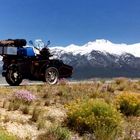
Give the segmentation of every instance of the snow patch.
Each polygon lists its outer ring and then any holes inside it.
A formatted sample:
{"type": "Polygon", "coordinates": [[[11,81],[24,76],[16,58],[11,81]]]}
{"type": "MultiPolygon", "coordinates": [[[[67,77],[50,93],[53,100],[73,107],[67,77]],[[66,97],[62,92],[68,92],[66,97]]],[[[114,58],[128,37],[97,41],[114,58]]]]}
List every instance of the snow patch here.
{"type": "Polygon", "coordinates": [[[102,52],[107,53],[119,55],[121,55],[125,53],[129,53],[137,57],[140,57],[140,43],[132,44],[131,45],[125,44],[121,43],[123,44],[116,44],[111,42],[111,41],[103,39],[100,39],[96,40],[92,42],[88,42],[87,44],[80,46],[72,44],[68,46],[64,47],[60,46],[54,47],[49,48],[54,51],[61,50],[61,52],[66,53],[73,53],[71,54],[75,55],[79,54],[84,55],[91,52],[92,50],[93,52],[93,50],[102,52]]]}

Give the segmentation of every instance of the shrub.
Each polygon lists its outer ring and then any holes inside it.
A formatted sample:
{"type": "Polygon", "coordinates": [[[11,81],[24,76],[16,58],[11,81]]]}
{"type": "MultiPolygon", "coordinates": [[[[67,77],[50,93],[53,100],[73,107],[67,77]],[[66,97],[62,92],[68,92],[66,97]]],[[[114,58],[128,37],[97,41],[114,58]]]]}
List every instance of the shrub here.
{"type": "Polygon", "coordinates": [[[124,77],[118,77],[120,78],[116,78],[114,79],[116,84],[119,85],[123,83],[127,83],[126,82],[128,83],[129,81],[130,80],[124,77]]]}
{"type": "Polygon", "coordinates": [[[14,136],[10,134],[1,128],[0,129],[0,140],[16,140],[18,139],[14,136]]]}
{"type": "Polygon", "coordinates": [[[43,115],[45,112],[45,110],[44,110],[39,107],[35,107],[33,110],[32,116],[31,120],[35,122],[39,121],[39,119],[42,119],[43,115]]]}
{"type": "Polygon", "coordinates": [[[26,114],[28,109],[30,108],[27,109],[27,106],[31,104],[36,98],[30,91],[24,90],[19,90],[17,91],[16,91],[14,95],[10,101],[8,109],[9,111],[12,110],[17,110],[21,108],[22,106],[22,109],[20,110],[24,111],[22,112],[26,114]]]}
{"type": "Polygon", "coordinates": [[[30,108],[28,105],[23,105],[21,108],[22,113],[25,114],[29,114],[30,108]]]}
{"type": "Polygon", "coordinates": [[[9,111],[13,110],[14,111],[19,109],[21,104],[19,101],[14,100],[11,102],[10,103],[8,108],[8,112],[9,111]]]}
{"type": "Polygon", "coordinates": [[[38,130],[42,129],[46,127],[46,120],[42,118],[43,119],[39,119],[37,122],[37,128],[38,130]]]}
{"type": "Polygon", "coordinates": [[[66,106],[67,110],[68,108],[67,116],[68,114],[67,122],[68,126],[75,130],[76,130],[81,133],[85,132],[94,133],[96,139],[105,140],[113,139],[119,135],[119,132],[121,132],[122,124],[122,118],[120,113],[112,106],[108,104],[103,100],[95,99],[86,99],[82,100],[75,101],[66,106]]]}
{"type": "Polygon", "coordinates": [[[129,79],[122,77],[118,78],[115,78],[114,85],[115,83],[116,89],[116,90],[123,91],[130,90],[132,85],[131,81],[129,79]]]}
{"type": "Polygon", "coordinates": [[[41,109],[37,108],[34,108],[31,120],[35,122],[37,121],[41,112],[41,109]]]}
{"type": "Polygon", "coordinates": [[[71,135],[69,130],[66,128],[59,126],[53,126],[48,130],[47,131],[47,132],[38,136],[38,140],[46,140],[46,138],[52,140],[70,140],[71,135]]]}
{"type": "Polygon", "coordinates": [[[19,100],[24,103],[30,103],[36,99],[36,98],[32,93],[32,92],[25,90],[18,90],[20,91],[16,91],[15,95],[14,95],[17,100],[19,100]]]}
{"type": "Polygon", "coordinates": [[[138,93],[134,93],[124,92],[120,94],[116,97],[116,103],[117,107],[121,112],[122,113],[127,116],[139,116],[140,114],[140,95],[138,93]]]}

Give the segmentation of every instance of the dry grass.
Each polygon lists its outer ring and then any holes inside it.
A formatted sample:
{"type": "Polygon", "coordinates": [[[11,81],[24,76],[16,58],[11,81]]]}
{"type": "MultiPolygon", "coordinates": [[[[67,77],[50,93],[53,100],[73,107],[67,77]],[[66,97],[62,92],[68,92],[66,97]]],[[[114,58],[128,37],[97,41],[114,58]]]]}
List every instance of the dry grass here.
{"type": "MultiPolygon", "coordinates": [[[[53,131],[49,131],[50,126],[57,125],[61,127],[64,132],[63,126],[67,127],[64,121],[67,117],[67,111],[65,106],[73,101],[87,99],[104,99],[106,103],[113,105],[115,99],[120,93],[125,92],[131,92],[140,93],[140,82],[135,80],[135,82],[125,78],[114,79],[114,80],[110,82],[102,81],[95,81],[88,83],[78,83],[72,84],[60,82],[60,84],[54,86],[46,85],[46,84],[34,86],[27,85],[11,88],[13,87],[0,87],[0,99],[1,97],[0,106],[0,125],[4,128],[9,132],[11,132],[16,135],[21,139],[25,139],[26,138],[31,139],[36,138],[40,135],[42,139],[43,134],[47,134],[53,131]],[[22,89],[32,92],[36,96],[36,100],[35,100],[30,104],[23,104],[17,102],[13,102],[13,96],[15,92],[22,89]],[[12,132],[13,124],[15,124],[14,127],[17,131],[17,128],[20,132],[15,131],[12,132]],[[23,133],[21,130],[25,128],[26,128],[23,133]],[[14,117],[13,114],[17,114],[14,117]],[[11,128],[9,127],[11,124],[11,128]]],[[[138,117],[133,116],[129,117],[123,116],[125,120],[125,132],[124,138],[132,138],[131,134],[135,132],[136,136],[140,131],[139,127],[140,125],[139,115],[138,117]]],[[[66,135],[71,133],[71,138],[75,134],[80,139],[77,132],[73,132],[69,129],[70,133],[66,131],[66,135]]],[[[93,136],[93,134],[84,134],[81,138],[85,139],[89,136],[93,136]]]]}

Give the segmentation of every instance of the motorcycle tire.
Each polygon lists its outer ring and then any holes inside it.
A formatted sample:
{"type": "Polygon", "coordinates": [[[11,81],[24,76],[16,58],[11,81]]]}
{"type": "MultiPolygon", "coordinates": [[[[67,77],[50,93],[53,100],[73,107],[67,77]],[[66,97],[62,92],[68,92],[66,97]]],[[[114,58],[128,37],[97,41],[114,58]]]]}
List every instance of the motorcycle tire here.
{"type": "Polygon", "coordinates": [[[46,69],[45,76],[45,80],[48,84],[53,85],[57,84],[59,79],[59,74],[58,70],[54,67],[50,67],[46,69]]]}
{"type": "Polygon", "coordinates": [[[19,86],[21,83],[23,79],[22,80],[22,76],[20,72],[15,68],[11,69],[13,68],[7,70],[5,78],[7,82],[10,86],[19,86]]]}

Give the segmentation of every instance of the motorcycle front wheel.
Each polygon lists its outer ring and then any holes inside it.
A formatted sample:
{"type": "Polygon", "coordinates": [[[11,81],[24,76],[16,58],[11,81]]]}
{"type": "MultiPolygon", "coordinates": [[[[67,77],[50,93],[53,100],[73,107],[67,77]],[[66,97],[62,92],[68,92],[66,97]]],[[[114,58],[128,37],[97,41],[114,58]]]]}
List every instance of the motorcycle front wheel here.
{"type": "Polygon", "coordinates": [[[59,74],[58,70],[54,67],[50,67],[46,69],[45,77],[45,81],[49,84],[52,85],[57,84],[57,83],[59,79],[59,74]]]}
{"type": "Polygon", "coordinates": [[[10,86],[19,86],[23,79],[22,80],[22,76],[21,73],[17,70],[19,69],[12,67],[14,68],[11,68],[7,70],[5,78],[7,82],[10,86]]]}

